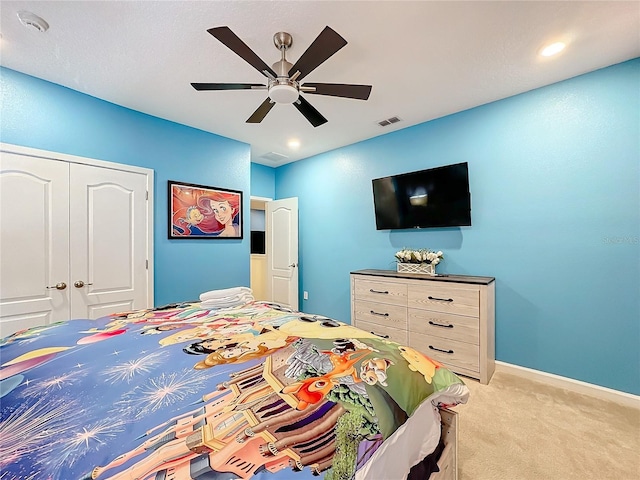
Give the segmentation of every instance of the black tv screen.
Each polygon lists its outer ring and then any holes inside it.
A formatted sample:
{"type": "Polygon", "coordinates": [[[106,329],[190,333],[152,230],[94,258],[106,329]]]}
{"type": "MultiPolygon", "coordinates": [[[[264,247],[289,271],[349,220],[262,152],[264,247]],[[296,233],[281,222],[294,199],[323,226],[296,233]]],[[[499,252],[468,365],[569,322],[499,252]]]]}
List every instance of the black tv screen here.
{"type": "Polygon", "coordinates": [[[265,254],[265,231],[251,231],[250,236],[250,248],[251,254],[265,254]]]}
{"type": "Polygon", "coordinates": [[[372,180],[376,226],[378,230],[462,226],[471,226],[471,205],[469,188],[468,165],[467,162],[380,178],[372,180]]]}

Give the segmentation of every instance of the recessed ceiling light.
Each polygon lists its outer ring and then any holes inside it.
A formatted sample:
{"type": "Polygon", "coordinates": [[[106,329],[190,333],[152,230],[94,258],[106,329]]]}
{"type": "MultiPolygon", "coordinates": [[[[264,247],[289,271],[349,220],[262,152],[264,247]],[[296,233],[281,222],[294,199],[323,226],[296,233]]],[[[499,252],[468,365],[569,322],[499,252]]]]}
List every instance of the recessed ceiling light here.
{"type": "Polygon", "coordinates": [[[290,139],[287,144],[289,148],[294,149],[296,149],[300,147],[300,141],[297,139],[290,139]]]}
{"type": "Polygon", "coordinates": [[[540,51],[540,55],[543,56],[547,57],[555,55],[561,52],[566,46],[566,44],[562,42],[555,42],[545,47],[540,51]]]}

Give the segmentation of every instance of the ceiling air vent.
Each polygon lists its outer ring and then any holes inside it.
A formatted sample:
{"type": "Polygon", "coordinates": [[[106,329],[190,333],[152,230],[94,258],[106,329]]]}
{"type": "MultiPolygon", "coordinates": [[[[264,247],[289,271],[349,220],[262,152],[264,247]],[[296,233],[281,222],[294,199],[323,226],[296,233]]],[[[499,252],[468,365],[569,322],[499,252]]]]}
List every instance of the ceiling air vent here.
{"type": "Polygon", "coordinates": [[[387,119],[376,122],[379,126],[384,127],[401,121],[401,120],[398,116],[394,116],[387,119]]]}
{"type": "Polygon", "coordinates": [[[270,152],[260,156],[260,158],[273,162],[280,162],[285,160],[289,158],[285,155],[278,153],[274,152],[270,152]]]}

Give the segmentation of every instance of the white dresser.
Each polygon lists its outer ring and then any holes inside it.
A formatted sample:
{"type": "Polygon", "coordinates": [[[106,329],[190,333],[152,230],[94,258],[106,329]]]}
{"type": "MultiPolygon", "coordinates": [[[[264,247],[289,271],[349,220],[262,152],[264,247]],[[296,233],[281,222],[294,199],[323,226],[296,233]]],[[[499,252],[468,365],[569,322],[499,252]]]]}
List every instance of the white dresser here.
{"type": "Polygon", "coordinates": [[[445,276],[432,276],[402,273],[385,270],[360,270],[351,273],[351,319],[354,326],[411,347],[444,364],[454,372],[477,379],[485,385],[489,382],[495,369],[495,279],[491,277],[449,275],[445,276]]]}

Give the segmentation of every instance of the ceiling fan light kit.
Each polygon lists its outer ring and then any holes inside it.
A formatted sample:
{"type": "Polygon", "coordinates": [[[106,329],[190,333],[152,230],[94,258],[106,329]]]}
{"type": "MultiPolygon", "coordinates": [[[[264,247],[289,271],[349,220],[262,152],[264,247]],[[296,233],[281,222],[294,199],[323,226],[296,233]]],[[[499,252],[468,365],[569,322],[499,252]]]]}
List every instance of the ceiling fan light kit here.
{"type": "Polygon", "coordinates": [[[233,83],[191,83],[197,91],[217,90],[268,89],[268,97],[248,119],[246,123],[260,123],[276,103],[291,104],[315,127],[322,125],[328,121],[299,93],[306,93],[364,100],[368,99],[372,87],[367,85],[322,83],[300,84],[302,79],[348,43],[328,25],[317,37],[293,66],[286,58],[286,52],[291,46],[293,42],[292,36],[285,32],[277,32],[273,38],[274,45],[281,53],[281,59],[270,67],[261,59],[236,35],[226,26],[210,28],[209,33],[242,58],[267,78],[267,84],[233,83]]]}
{"type": "Polygon", "coordinates": [[[276,84],[269,87],[269,91],[268,95],[271,100],[277,103],[291,104],[297,100],[299,96],[299,90],[294,86],[286,84],[276,84]]]}
{"type": "Polygon", "coordinates": [[[299,96],[299,85],[293,78],[289,78],[288,73],[293,65],[285,59],[285,51],[292,46],[293,41],[291,35],[285,32],[277,32],[273,38],[274,44],[281,52],[281,60],[272,65],[273,70],[277,75],[277,79],[270,79],[268,83],[268,96],[274,102],[279,103],[290,104],[296,101],[299,96]]]}

